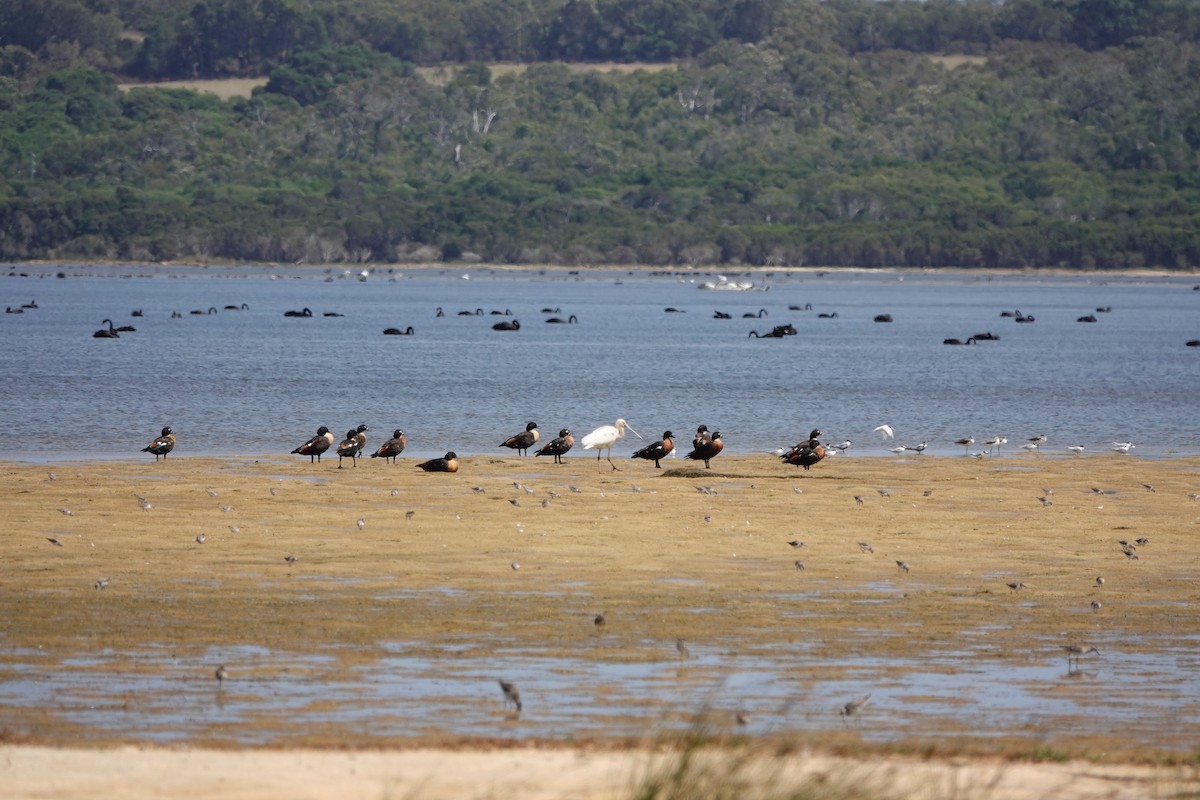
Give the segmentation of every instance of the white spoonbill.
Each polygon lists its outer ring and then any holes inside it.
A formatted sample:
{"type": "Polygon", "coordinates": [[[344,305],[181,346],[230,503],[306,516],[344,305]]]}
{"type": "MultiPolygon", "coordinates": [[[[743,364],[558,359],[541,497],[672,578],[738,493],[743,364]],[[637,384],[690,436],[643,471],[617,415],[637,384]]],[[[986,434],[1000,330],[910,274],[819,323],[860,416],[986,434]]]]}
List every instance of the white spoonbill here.
{"type": "Polygon", "coordinates": [[[600,451],[607,451],[607,458],[614,471],[619,470],[611,460],[611,449],[614,443],[622,438],[627,428],[637,436],[643,438],[623,419],[617,419],[614,425],[604,425],[597,428],[582,438],[581,442],[584,449],[596,449],[598,465],[600,458],[600,451]]]}

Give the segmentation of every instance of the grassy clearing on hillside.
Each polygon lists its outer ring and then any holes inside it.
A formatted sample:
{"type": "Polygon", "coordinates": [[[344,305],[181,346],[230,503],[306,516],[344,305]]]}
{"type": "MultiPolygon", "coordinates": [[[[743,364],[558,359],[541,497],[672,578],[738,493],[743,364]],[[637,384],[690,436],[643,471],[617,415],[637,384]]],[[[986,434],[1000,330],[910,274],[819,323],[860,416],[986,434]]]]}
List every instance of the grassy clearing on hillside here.
{"type": "Polygon", "coordinates": [[[225,101],[234,97],[250,98],[254,88],[267,84],[267,78],[241,78],[210,80],[189,80],[143,83],[128,83],[120,84],[119,88],[126,91],[134,88],[187,89],[205,93],[213,93],[225,101]]]}

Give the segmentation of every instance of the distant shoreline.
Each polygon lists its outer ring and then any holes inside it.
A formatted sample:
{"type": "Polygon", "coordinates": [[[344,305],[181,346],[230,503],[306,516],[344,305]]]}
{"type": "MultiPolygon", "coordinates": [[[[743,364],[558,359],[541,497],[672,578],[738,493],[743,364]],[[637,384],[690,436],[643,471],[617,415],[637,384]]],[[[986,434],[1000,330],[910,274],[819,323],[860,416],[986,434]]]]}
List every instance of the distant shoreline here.
{"type": "Polygon", "coordinates": [[[924,267],[776,266],[731,265],[720,267],[662,267],[650,265],[624,265],[498,264],[470,261],[448,262],[414,262],[347,264],[286,264],[274,262],[208,262],[186,261],[147,262],[102,260],[86,261],[29,260],[1,262],[8,273],[25,267],[46,270],[129,268],[148,270],[195,269],[247,270],[346,271],[350,272],[371,271],[455,272],[460,271],[586,273],[613,273],[634,271],[665,275],[690,276],[794,274],[811,275],[837,274],[956,275],[975,277],[1059,277],[1200,278],[1200,268],[1181,270],[1146,269],[1076,270],[1060,267],[1014,268],[924,267]]]}

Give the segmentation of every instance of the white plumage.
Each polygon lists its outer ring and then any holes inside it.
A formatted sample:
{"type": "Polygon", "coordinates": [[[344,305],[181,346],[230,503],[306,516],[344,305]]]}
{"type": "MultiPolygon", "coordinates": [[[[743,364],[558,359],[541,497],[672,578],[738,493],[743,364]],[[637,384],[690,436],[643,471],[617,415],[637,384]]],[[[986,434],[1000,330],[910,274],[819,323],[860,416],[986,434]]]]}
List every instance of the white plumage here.
{"type": "Polygon", "coordinates": [[[583,449],[596,449],[598,463],[600,458],[600,451],[607,451],[607,458],[614,471],[618,469],[611,461],[611,449],[614,443],[623,438],[626,428],[640,438],[639,434],[623,419],[617,419],[614,425],[604,425],[597,428],[582,438],[581,442],[583,449]]]}
{"type": "Polygon", "coordinates": [[[888,440],[894,438],[894,430],[889,424],[883,424],[873,429],[876,432],[880,432],[883,436],[884,440],[888,440]]]}

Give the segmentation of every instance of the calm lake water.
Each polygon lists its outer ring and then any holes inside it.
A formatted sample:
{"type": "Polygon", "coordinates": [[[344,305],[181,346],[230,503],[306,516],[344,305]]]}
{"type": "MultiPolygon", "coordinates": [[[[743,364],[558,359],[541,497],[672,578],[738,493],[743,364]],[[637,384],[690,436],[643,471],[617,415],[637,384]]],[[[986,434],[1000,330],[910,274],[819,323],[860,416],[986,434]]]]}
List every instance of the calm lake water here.
{"type": "MultiPolygon", "coordinates": [[[[966,273],[779,273],[749,276],[769,291],[702,291],[697,285],[714,277],[631,271],[578,274],[477,269],[372,271],[363,281],[341,269],[19,267],[4,269],[4,306],[36,302],[38,308],[1,317],[7,345],[0,353],[0,392],[11,434],[0,441],[0,458],[21,461],[149,458],[137,451],[167,424],[181,437],[177,456],[283,454],[326,425],[338,435],[361,422],[370,426],[372,448],[398,426],[410,435],[406,456],[504,454],[497,443],[535,419],[547,438],[564,426],[580,434],[623,416],[648,440],[671,428],[685,441],[701,422],[725,434],[728,452],[767,455],[821,427],[828,442],[854,441],[847,455],[892,457],[887,447],[928,441],[927,456],[963,457],[955,438],[1007,436],[1011,453],[1037,433],[1049,436],[1043,452],[1068,455],[1068,443],[1107,453],[1113,441],[1134,441],[1133,458],[1199,455],[1200,350],[1184,343],[1200,337],[1200,294],[1193,278],[979,276],[966,273]],[[104,317],[138,329],[113,341],[91,337],[104,317]],[[957,348],[942,341],[991,331],[1000,339],[957,348]],[[789,322],[798,334],[773,340],[747,337],[789,322]],[[516,332],[494,332],[492,324],[514,318],[522,324],[516,332]],[[1021,325],[1000,312],[1018,309],[1037,321],[1021,325]],[[892,424],[898,439],[885,444],[874,427],[892,424]],[[385,327],[410,327],[412,336],[384,336],[385,327]],[[573,316],[576,324],[546,324],[546,318],[573,316]],[[285,317],[283,312],[305,308],[312,318],[285,317]]],[[[500,714],[495,674],[520,675],[530,718],[501,728],[501,736],[641,735],[658,727],[686,729],[700,698],[733,694],[754,719],[750,732],[843,727],[835,705],[872,686],[870,739],[937,733],[991,736],[1010,730],[1106,734],[1119,724],[1131,741],[1160,746],[1162,723],[1190,732],[1198,726],[1196,641],[1183,636],[1151,645],[1152,655],[1122,655],[1122,641],[1095,640],[1105,657],[1072,674],[1057,640],[1031,645],[1041,656],[1026,664],[965,662],[961,650],[991,645],[985,631],[889,673],[870,655],[841,664],[843,678],[813,683],[805,667],[821,657],[800,645],[756,652],[697,646],[684,666],[670,644],[647,642],[640,658],[615,663],[587,653],[557,661],[536,649],[466,657],[454,640],[440,654],[397,641],[386,658],[346,671],[330,653],[276,653],[249,646],[207,653],[203,661],[247,666],[226,688],[214,687],[211,672],[165,648],[73,656],[37,651],[11,653],[0,681],[0,707],[56,708],[82,731],[106,736],[115,719],[138,741],[222,738],[252,744],[280,740],[307,724],[384,736],[492,731],[500,714]]],[[[638,445],[627,440],[613,457],[627,456],[638,445]]]]}
{"type": "MultiPolygon", "coordinates": [[[[1042,452],[1064,454],[1071,443],[1102,453],[1115,441],[1133,441],[1135,458],[1200,454],[1195,398],[1200,394],[1200,350],[1184,344],[1200,336],[1200,296],[1195,277],[1051,276],[986,277],[964,272],[782,272],[738,276],[768,291],[704,291],[697,287],[712,274],[464,269],[376,269],[364,278],[343,269],[20,266],[4,268],[4,306],[36,302],[38,308],[2,317],[7,345],[0,354],[0,392],[11,434],[0,441],[0,458],[28,461],[142,457],[138,452],[165,424],[175,428],[178,456],[287,453],[325,424],[338,436],[361,422],[370,426],[372,450],[397,427],[407,431],[411,456],[500,454],[497,444],[533,419],[547,438],[568,427],[578,436],[622,416],[649,441],[669,428],[685,439],[702,423],[723,433],[729,453],[765,453],[800,441],[816,426],[828,442],[853,441],[847,455],[891,456],[887,446],[928,442],[927,455],[962,456],[957,438],[1006,436],[1008,454],[1039,433],[1049,436],[1042,452]],[[104,318],[138,329],[117,339],[93,339],[104,318]],[[747,336],[789,322],[798,335],[772,339],[747,336]],[[943,345],[984,331],[1001,338],[963,347],[943,345]],[[873,429],[882,422],[894,426],[898,438],[886,445],[873,429]],[[1021,325],[1000,312],[1018,309],[1037,321],[1021,325]],[[497,333],[491,325],[514,318],[521,330],[497,333]],[[384,336],[385,327],[411,327],[412,336],[384,336]],[[312,309],[312,318],[285,317],[284,311],[312,309]],[[546,318],[573,316],[576,324],[546,324],[546,318]],[[1075,321],[1090,312],[1097,323],[1075,321]]],[[[626,456],[638,445],[628,440],[613,455],[626,456]]]]}

